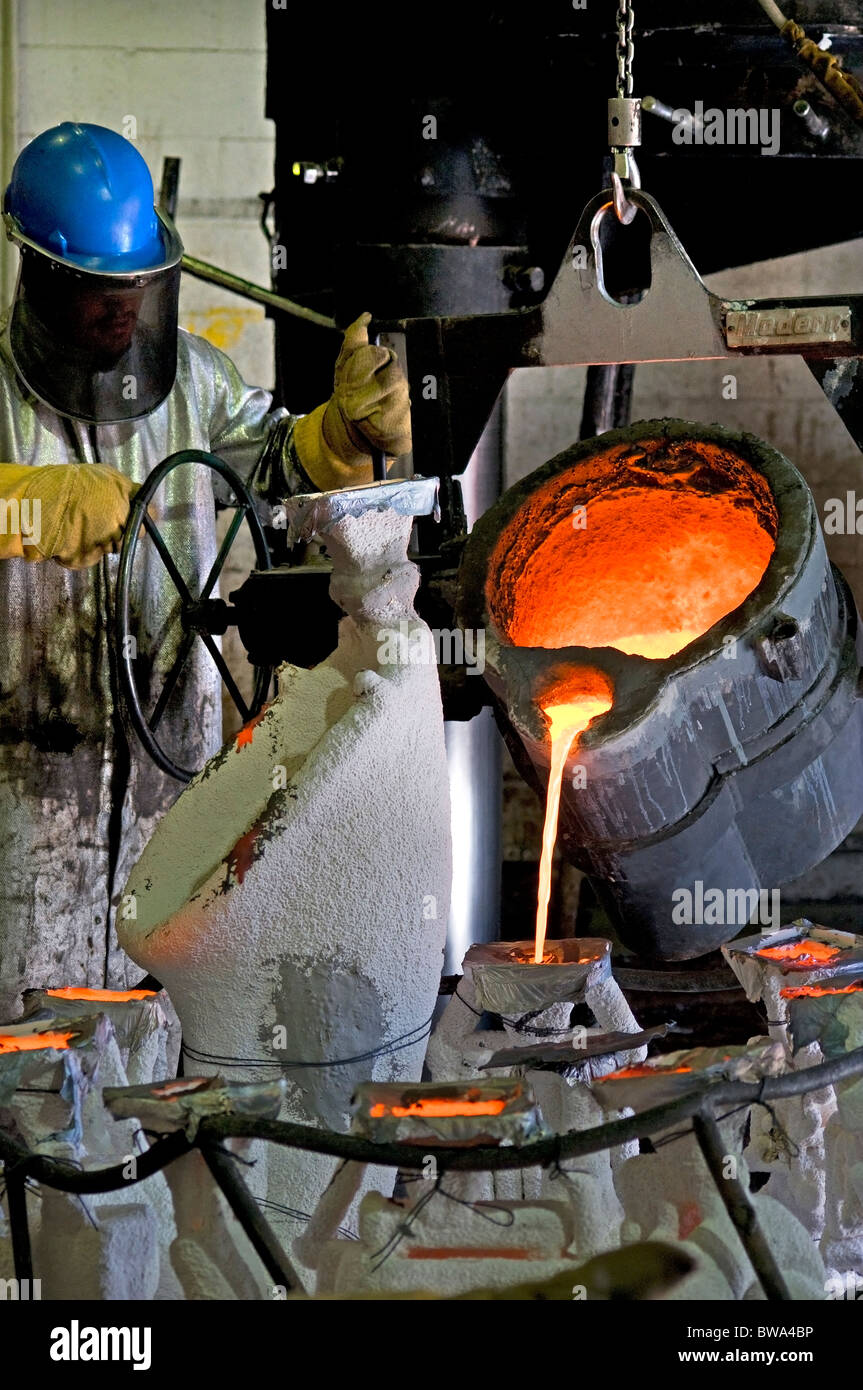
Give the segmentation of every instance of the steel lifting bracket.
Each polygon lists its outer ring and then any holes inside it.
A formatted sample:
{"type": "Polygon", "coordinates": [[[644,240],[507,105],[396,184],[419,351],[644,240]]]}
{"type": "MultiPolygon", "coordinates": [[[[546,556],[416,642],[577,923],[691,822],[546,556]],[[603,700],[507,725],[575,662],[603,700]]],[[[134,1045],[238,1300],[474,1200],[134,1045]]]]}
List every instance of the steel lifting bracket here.
{"type": "Polygon", "coordinates": [[[400,320],[382,327],[381,340],[394,346],[407,367],[416,408],[414,462],[416,472],[457,474],[464,471],[509,371],[519,367],[707,360],[780,353],[801,355],[863,452],[863,295],[848,294],[801,298],[728,300],[713,293],[704,284],[657,202],[641,188],[627,187],[626,198],[650,223],[650,284],[638,303],[621,304],[608,293],[600,227],[614,207],[614,189],[605,189],[586,205],[551,288],[541,304],[500,314],[400,320]]]}

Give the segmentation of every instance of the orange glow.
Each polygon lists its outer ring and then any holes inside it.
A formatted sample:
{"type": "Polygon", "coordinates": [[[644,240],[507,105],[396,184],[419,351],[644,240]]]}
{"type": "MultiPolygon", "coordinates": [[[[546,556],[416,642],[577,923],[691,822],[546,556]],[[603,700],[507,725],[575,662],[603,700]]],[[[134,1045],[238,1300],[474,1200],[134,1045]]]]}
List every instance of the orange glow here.
{"type": "Polygon", "coordinates": [[[663,1076],[690,1073],[693,1068],[685,1066],[675,1068],[653,1067],[642,1065],[636,1065],[631,1067],[619,1070],[597,1079],[599,1081],[663,1076]]]}
{"type": "Polygon", "coordinates": [[[698,1202],[691,1200],[677,1205],[678,1217],[678,1239],[682,1241],[687,1239],[692,1233],[704,1220],[704,1214],[698,1202]]]}
{"type": "Polygon", "coordinates": [[[788,963],[799,969],[820,966],[835,960],[840,954],[840,949],[812,939],[807,939],[773,947],[764,948],[754,953],[761,958],[788,963]]]}
{"type": "MultiPolygon", "coordinates": [[[[513,545],[512,560],[504,560],[500,572],[489,576],[495,588],[487,590],[493,615],[504,604],[503,625],[509,640],[517,646],[556,648],[568,646],[611,647],[630,654],[659,660],[675,654],[740,605],[761,580],[774,549],[774,540],[761,523],[765,518],[765,500],[756,497],[759,479],[718,493],[678,486],[622,486],[585,499],[585,526],[574,525],[571,513],[541,519],[542,531],[528,553],[513,545]]],[[[530,529],[531,518],[516,515],[510,529],[530,529]]]]}
{"type": "Polygon", "coordinates": [[[780,997],[790,999],[805,997],[817,997],[849,994],[863,991],[863,983],[858,981],[845,986],[807,986],[783,988],[780,992],[780,997]]]}
{"type": "Polygon", "coordinates": [[[0,1033],[0,1055],[5,1054],[53,1049],[60,1050],[67,1050],[70,1039],[77,1035],[73,1032],[44,1031],[45,1032],[22,1035],[16,1035],[0,1033]]]}
{"type": "Polygon", "coordinates": [[[227,863],[229,872],[233,873],[238,883],[242,886],[246,874],[250,869],[258,856],[255,851],[255,846],[262,826],[257,821],[238,841],[228,856],[227,863]]]}
{"type": "Polygon", "coordinates": [[[236,737],[236,744],[237,748],[251,745],[253,741],[254,730],[271,707],[267,704],[245,725],[241,728],[236,737]]]}
{"type": "Polygon", "coordinates": [[[82,1000],[104,1002],[127,1002],[156,997],[156,991],[145,990],[116,991],[84,987],[64,987],[48,989],[44,992],[50,996],[73,1000],[82,1000]]]}
{"type": "Polygon", "coordinates": [[[598,689],[595,693],[583,693],[574,701],[547,704],[542,707],[549,720],[549,735],[551,742],[551,754],[539,875],[534,964],[543,964],[554,847],[557,835],[562,778],[567,759],[579,735],[587,728],[591,721],[612,707],[612,696],[605,680],[596,673],[592,673],[607,690],[598,689]]]}
{"type": "Polygon", "coordinates": [[[151,1088],[153,1096],[161,1099],[174,1100],[182,1098],[186,1094],[205,1088],[205,1080],[201,1078],[181,1078],[176,1080],[165,1082],[151,1088]]]}
{"type": "Polygon", "coordinates": [[[405,1106],[396,1105],[388,1106],[381,1102],[372,1106],[369,1112],[370,1118],[378,1119],[388,1115],[397,1118],[419,1117],[430,1118],[487,1116],[501,1114],[507,1102],[503,1099],[472,1100],[468,1098],[453,1100],[445,1100],[437,1098],[425,1098],[411,1102],[405,1106]]]}

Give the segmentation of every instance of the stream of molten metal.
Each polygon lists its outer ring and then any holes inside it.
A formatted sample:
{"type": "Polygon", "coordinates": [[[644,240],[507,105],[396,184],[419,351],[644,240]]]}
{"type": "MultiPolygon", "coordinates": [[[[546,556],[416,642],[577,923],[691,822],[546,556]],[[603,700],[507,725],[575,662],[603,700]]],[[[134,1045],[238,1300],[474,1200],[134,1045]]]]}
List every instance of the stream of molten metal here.
{"type": "Polygon", "coordinates": [[[549,720],[549,735],[551,742],[551,755],[540,866],[534,959],[535,964],[543,963],[551,882],[553,855],[557,834],[562,779],[568,756],[578,737],[588,726],[591,720],[611,708],[613,698],[609,695],[586,696],[573,703],[552,704],[542,707],[549,720]]]}

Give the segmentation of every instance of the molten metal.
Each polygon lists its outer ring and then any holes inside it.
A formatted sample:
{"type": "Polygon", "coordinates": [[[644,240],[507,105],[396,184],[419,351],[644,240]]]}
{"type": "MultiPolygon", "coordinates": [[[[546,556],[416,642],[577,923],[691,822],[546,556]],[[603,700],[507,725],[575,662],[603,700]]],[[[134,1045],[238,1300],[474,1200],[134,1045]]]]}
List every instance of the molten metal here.
{"type": "Polygon", "coordinates": [[[821,997],[825,996],[849,994],[857,992],[863,992],[863,982],[858,981],[845,986],[807,986],[783,988],[780,992],[780,997],[788,999],[795,999],[805,997],[821,997]]]}
{"type": "Polygon", "coordinates": [[[13,1053],[46,1050],[68,1050],[69,1041],[76,1036],[75,1032],[44,1031],[45,1032],[22,1035],[16,1035],[0,1033],[0,1055],[13,1053]]]}
{"type": "Polygon", "coordinates": [[[270,705],[266,703],[259,712],[248,721],[239,731],[236,736],[236,745],[238,748],[251,745],[253,741],[254,730],[262,720],[269,709],[270,705]]]}
{"type": "Polygon", "coordinates": [[[645,1065],[637,1065],[621,1069],[595,1079],[600,1082],[614,1080],[647,1077],[656,1077],[690,1073],[693,1068],[686,1066],[673,1068],[653,1067],[645,1065]]]}
{"type": "Polygon", "coordinates": [[[369,1111],[370,1118],[377,1119],[389,1116],[396,1118],[418,1117],[431,1118],[454,1117],[468,1117],[500,1114],[506,1106],[506,1099],[483,1099],[473,1100],[467,1098],[452,1100],[429,1098],[413,1101],[406,1105],[395,1105],[388,1106],[381,1102],[374,1104],[369,1111]]]}
{"type": "Polygon", "coordinates": [[[544,705],[543,710],[549,720],[549,734],[551,742],[551,756],[539,876],[534,963],[543,964],[553,856],[557,833],[562,778],[568,756],[578,737],[588,726],[592,720],[611,708],[613,698],[608,694],[584,695],[575,702],[544,705]]]}
{"type": "MultiPolygon", "coordinates": [[[[738,606],[759,583],[775,546],[753,509],[740,506],[738,497],[677,489],[633,486],[595,497],[583,511],[584,525],[574,524],[574,517],[561,518],[529,556],[518,582],[509,638],[515,645],[559,648],[567,646],[613,647],[628,654],[663,660],[683,648],[738,606]]],[[[542,961],[563,771],[574,742],[594,718],[611,708],[612,698],[593,695],[569,704],[558,698],[542,706],[550,721],[551,757],[538,892],[535,963],[542,961]]]]}
{"type": "Polygon", "coordinates": [[[754,953],[760,958],[783,963],[795,969],[817,968],[833,961],[840,955],[840,949],[812,939],[806,939],[774,947],[766,947],[754,953]]]}
{"type": "Polygon", "coordinates": [[[774,540],[761,524],[757,512],[732,493],[703,493],[682,488],[631,486],[594,497],[584,509],[585,526],[574,525],[572,516],[560,519],[530,554],[518,579],[507,638],[516,646],[556,648],[565,646],[612,647],[632,655],[662,660],[676,653],[740,605],[761,580],[774,549],[774,540]]]}
{"type": "Polygon", "coordinates": [[[61,987],[44,990],[47,995],[72,1000],[82,1000],[100,1002],[130,1002],[156,997],[156,991],[138,989],[126,991],[117,991],[84,987],[61,987]]]}

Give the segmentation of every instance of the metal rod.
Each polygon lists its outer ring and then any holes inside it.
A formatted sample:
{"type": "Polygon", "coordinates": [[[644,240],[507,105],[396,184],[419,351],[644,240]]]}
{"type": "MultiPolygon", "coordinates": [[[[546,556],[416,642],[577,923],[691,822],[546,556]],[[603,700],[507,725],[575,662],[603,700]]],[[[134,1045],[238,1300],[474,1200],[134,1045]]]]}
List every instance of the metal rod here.
{"type": "Polygon", "coordinates": [[[676,123],[676,119],[673,108],[666,103],[651,95],[647,95],[642,100],[642,109],[645,111],[671,123],[676,123]]]}
{"type": "Polygon", "coordinates": [[[633,364],[614,364],[602,366],[588,366],[587,371],[580,434],[582,441],[629,424],[631,415],[631,401],[635,368],[633,364]]]}
{"type": "Polygon", "coordinates": [[[817,138],[825,139],[830,132],[831,127],[829,121],[814,109],[806,99],[800,98],[793,103],[792,111],[802,122],[808,131],[817,138]]]}
{"type": "Polygon", "coordinates": [[[176,220],[180,170],[181,161],[179,157],[166,156],[163,161],[161,182],[159,198],[159,207],[166,212],[172,221],[176,220]]]}
{"type": "Polygon", "coordinates": [[[181,263],[182,269],[194,277],[220,286],[242,297],[265,305],[318,326],[335,331],[340,331],[334,320],[220,268],[184,253],[181,263]]]}
{"type": "MultiPolygon", "coordinates": [[[[761,1228],[754,1208],[743,1185],[737,1177],[728,1175],[727,1147],[723,1139],[711,1105],[707,1103],[692,1119],[696,1138],[715,1185],[737,1232],[768,1301],[794,1301],[761,1228]]],[[[732,1168],[736,1175],[736,1164],[732,1168]]]]}
{"type": "Polygon", "coordinates": [[[7,1162],[4,1172],[12,1246],[14,1272],[20,1286],[23,1280],[33,1281],[31,1246],[26,1201],[26,1171],[22,1163],[11,1166],[7,1162]]]}
{"type": "Polygon", "coordinates": [[[221,1149],[210,1144],[201,1144],[201,1152],[215,1180],[252,1245],[271,1277],[288,1291],[303,1291],[303,1287],[292,1265],[236,1168],[236,1161],[221,1149]]]}

